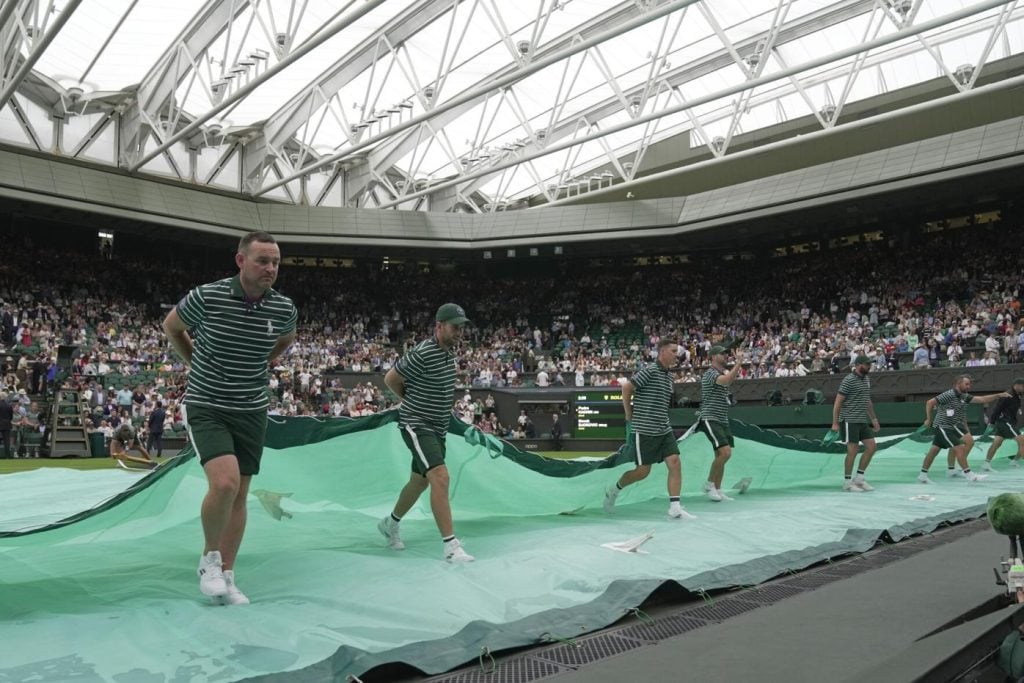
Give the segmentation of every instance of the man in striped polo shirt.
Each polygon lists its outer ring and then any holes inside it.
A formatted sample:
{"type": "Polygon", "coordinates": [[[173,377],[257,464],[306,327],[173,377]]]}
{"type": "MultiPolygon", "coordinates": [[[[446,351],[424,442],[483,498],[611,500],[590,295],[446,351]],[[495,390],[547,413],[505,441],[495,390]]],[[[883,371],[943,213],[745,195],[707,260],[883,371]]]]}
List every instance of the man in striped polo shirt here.
{"type": "Polygon", "coordinates": [[[926,413],[925,426],[934,426],[935,434],[932,444],[924,459],[918,478],[919,482],[925,484],[933,483],[928,476],[928,471],[936,455],[943,449],[949,449],[947,477],[951,478],[959,475],[955,468],[954,461],[959,463],[964,477],[970,482],[983,480],[988,475],[979,475],[972,472],[967,462],[967,456],[973,446],[973,438],[969,430],[966,417],[966,407],[968,403],[987,404],[999,398],[1010,396],[1006,392],[984,396],[974,396],[969,393],[972,383],[970,376],[961,374],[956,380],[953,388],[929,400],[926,404],[926,413]]]}
{"type": "Polygon", "coordinates": [[[449,497],[449,474],[445,462],[445,440],[452,411],[456,370],[454,353],[463,335],[464,326],[468,321],[463,308],[453,303],[441,305],[437,312],[433,336],[419,344],[400,359],[385,375],[385,384],[402,400],[399,411],[399,429],[412,457],[412,471],[409,480],[401,491],[392,513],[379,522],[378,527],[392,549],[401,551],[405,547],[399,533],[399,522],[429,487],[431,509],[442,538],[445,559],[452,563],[472,562],[474,558],[465,551],[454,533],[449,497]]]}
{"type": "Polygon", "coordinates": [[[710,348],[711,366],[703,375],[701,381],[702,394],[700,411],[698,415],[698,430],[704,433],[712,444],[714,455],[707,481],[703,487],[708,498],[716,502],[733,500],[721,491],[725,465],[730,458],[734,440],[729,425],[729,386],[736,378],[742,363],[743,353],[739,348],[734,351],[735,361],[731,371],[724,370],[728,351],[724,346],[716,345],[710,348]]]}
{"type": "Polygon", "coordinates": [[[865,472],[877,448],[874,436],[880,428],[871,399],[869,373],[872,359],[864,355],[859,355],[854,359],[852,371],[842,380],[834,403],[832,430],[839,433],[843,441],[847,446],[847,454],[845,462],[843,491],[861,492],[874,490],[872,486],[865,481],[865,472]],[[861,442],[865,446],[855,477],[852,472],[858,449],[861,442]]]}
{"type": "Polygon", "coordinates": [[[255,231],[241,238],[235,259],[239,275],[192,288],[167,316],[162,325],[171,345],[189,367],[184,403],[190,441],[207,476],[209,488],[200,510],[206,546],[198,568],[201,592],[212,597],[216,604],[248,604],[248,598],[237,588],[233,569],[246,524],[246,503],[251,477],[259,472],[268,409],[267,368],[294,342],[297,314],[293,301],[272,289],[280,267],[280,250],[271,234],[255,231]]]}
{"type": "Polygon", "coordinates": [[[1024,435],[1017,426],[1018,417],[1021,406],[1021,398],[1024,393],[1024,376],[1014,379],[1008,396],[1000,399],[994,408],[991,416],[990,423],[994,428],[993,442],[988,450],[985,461],[982,467],[982,471],[992,471],[991,462],[1005,439],[1015,440],[1017,444],[1017,453],[1012,457],[1014,466],[1019,466],[1019,461],[1024,459],[1024,435]]]}
{"type": "Polygon", "coordinates": [[[603,505],[606,512],[611,513],[618,495],[624,487],[647,478],[653,464],[664,461],[668,469],[669,518],[678,519],[696,519],[680,505],[681,468],[677,443],[670,424],[668,412],[672,401],[674,385],[670,369],[675,363],[678,347],[675,341],[664,338],[659,341],[657,361],[641,370],[622,385],[622,397],[627,426],[627,439],[635,450],[636,466],[633,470],[623,473],[614,486],[607,489],[603,505]]]}

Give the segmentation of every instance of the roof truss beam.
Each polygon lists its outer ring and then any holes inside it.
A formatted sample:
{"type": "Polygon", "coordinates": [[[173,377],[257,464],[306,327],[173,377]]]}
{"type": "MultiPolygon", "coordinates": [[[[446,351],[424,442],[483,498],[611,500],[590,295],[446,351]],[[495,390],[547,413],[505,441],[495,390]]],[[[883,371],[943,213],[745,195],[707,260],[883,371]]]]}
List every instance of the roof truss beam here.
{"type": "MultiPolygon", "coordinates": [[[[585,136],[559,143],[538,152],[529,154],[514,162],[503,162],[485,171],[476,171],[438,184],[430,190],[434,191],[460,184],[490,172],[498,171],[525,160],[538,158],[613,133],[629,129],[637,125],[645,124],[652,120],[682,112],[768,83],[783,79],[836,62],[853,57],[865,50],[872,50],[944,26],[1002,5],[1005,0],[985,0],[968,7],[906,28],[864,44],[860,44],[818,57],[801,64],[737,84],[713,93],[690,100],[684,105],[679,105],[645,115],[585,136]]],[[[380,208],[390,208],[390,204],[384,204],[380,208]]]]}

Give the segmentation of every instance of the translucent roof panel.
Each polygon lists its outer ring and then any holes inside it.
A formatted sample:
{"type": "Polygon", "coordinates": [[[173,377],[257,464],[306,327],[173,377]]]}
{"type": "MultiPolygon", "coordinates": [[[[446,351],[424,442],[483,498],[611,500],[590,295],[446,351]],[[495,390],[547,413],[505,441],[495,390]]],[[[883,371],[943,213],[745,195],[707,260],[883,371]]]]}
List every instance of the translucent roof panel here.
{"type": "MultiPolygon", "coordinates": [[[[86,2],[74,12],[37,63],[36,69],[67,88],[84,81],[89,89],[105,91],[120,90],[139,83],[167,48],[176,35],[180,33],[204,3],[200,0],[176,0],[172,4],[164,0],[108,1],[102,2],[86,2]]],[[[67,6],[67,2],[56,3],[67,6]]]]}
{"type": "Polygon", "coordinates": [[[1024,52],[1024,4],[984,0],[524,0],[515,3],[490,0],[177,0],[19,0],[0,36],[0,43],[32,63],[32,77],[17,85],[18,96],[0,100],[0,140],[49,152],[55,143],[52,117],[65,126],[60,153],[277,200],[346,205],[481,211],[541,195],[551,201],[583,183],[629,182],[637,178],[649,147],[676,136],[716,156],[728,156],[734,137],[796,119],[815,121],[824,128],[842,127],[844,106],[929,80],[946,79],[955,91],[969,90],[990,62],[1024,52]]]}

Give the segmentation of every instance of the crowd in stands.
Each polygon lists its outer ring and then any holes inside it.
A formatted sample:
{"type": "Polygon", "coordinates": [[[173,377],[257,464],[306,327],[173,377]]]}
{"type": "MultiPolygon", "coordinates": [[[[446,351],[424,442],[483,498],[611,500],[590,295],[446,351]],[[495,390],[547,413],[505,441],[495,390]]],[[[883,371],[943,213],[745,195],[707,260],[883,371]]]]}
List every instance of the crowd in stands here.
{"type": "MultiPolygon", "coordinates": [[[[659,339],[670,335],[682,344],[677,381],[694,383],[708,363],[709,346],[724,339],[742,338],[746,356],[741,378],[781,377],[845,371],[852,355],[871,356],[875,371],[1020,362],[1024,352],[1024,323],[1020,307],[1024,280],[1017,251],[1000,247],[1006,226],[1000,223],[916,237],[917,242],[878,242],[782,258],[726,259],[720,254],[703,255],[690,264],[605,267],[565,260],[542,268],[490,272],[476,267],[385,267],[367,262],[355,268],[282,266],[277,288],[294,299],[301,315],[298,339],[270,375],[273,414],[363,416],[394,405],[378,387],[337,373],[387,371],[402,353],[432,332],[432,315],[440,302],[454,300],[464,304],[472,321],[459,360],[459,383],[466,387],[615,385],[653,357],[659,339]]],[[[25,231],[5,236],[6,252],[18,258],[0,257],[0,386],[33,421],[31,401],[59,383],[87,395],[91,428],[109,431],[126,419],[145,430],[147,418],[160,404],[170,430],[181,422],[180,405],[185,381],[183,364],[170,350],[159,325],[165,313],[193,285],[234,274],[229,256],[206,268],[209,259],[171,258],[161,254],[109,255],[36,243],[25,231]],[[78,347],[69,371],[57,367],[58,346],[78,347]]]]}

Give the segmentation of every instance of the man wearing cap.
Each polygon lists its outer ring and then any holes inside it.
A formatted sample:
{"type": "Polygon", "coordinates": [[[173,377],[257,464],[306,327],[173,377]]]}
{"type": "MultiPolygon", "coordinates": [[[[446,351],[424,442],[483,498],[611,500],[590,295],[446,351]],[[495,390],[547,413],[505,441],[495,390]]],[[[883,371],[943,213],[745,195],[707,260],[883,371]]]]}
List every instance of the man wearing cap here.
{"type": "Polygon", "coordinates": [[[645,367],[622,385],[622,399],[627,426],[627,444],[635,453],[636,467],[622,474],[615,484],[607,489],[603,505],[606,512],[611,513],[618,495],[625,486],[646,479],[654,463],[665,462],[668,472],[667,484],[669,499],[668,517],[674,519],[696,519],[680,505],[681,473],[678,445],[670,423],[668,411],[672,401],[674,386],[671,370],[676,361],[678,346],[673,339],[663,338],[658,341],[658,356],[656,362],[645,367]]]}
{"type": "Polygon", "coordinates": [[[399,411],[399,427],[403,440],[410,451],[412,461],[410,478],[401,491],[392,513],[379,521],[378,528],[394,551],[405,548],[399,532],[399,522],[429,487],[431,510],[442,537],[444,559],[452,563],[470,562],[475,559],[464,550],[454,532],[449,497],[449,475],[445,462],[445,439],[451,417],[456,373],[455,350],[462,338],[467,319],[463,307],[448,302],[437,310],[433,336],[420,343],[401,358],[385,375],[385,383],[401,400],[399,411]]]}
{"type": "Polygon", "coordinates": [[[1024,377],[1019,377],[1014,379],[1009,395],[1000,399],[996,404],[990,419],[990,423],[994,428],[993,442],[988,450],[985,461],[982,466],[982,471],[992,471],[991,462],[1005,439],[1015,440],[1017,444],[1017,453],[1013,456],[1014,466],[1019,466],[1019,462],[1024,458],[1024,435],[1017,426],[1018,417],[1021,407],[1021,398],[1024,393],[1024,377]]]}
{"type": "Polygon", "coordinates": [[[866,355],[859,355],[854,359],[852,371],[841,381],[834,404],[832,430],[839,433],[841,439],[847,446],[847,454],[845,462],[843,491],[861,492],[874,490],[872,486],[865,481],[865,472],[877,448],[874,436],[880,428],[871,400],[869,374],[872,360],[866,355]],[[861,442],[865,446],[855,477],[852,472],[858,449],[861,442]]]}
{"type": "Polygon", "coordinates": [[[729,394],[728,386],[735,380],[742,363],[743,353],[739,348],[734,351],[735,362],[731,370],[725,371],[726,355],[728,351],[725,346],[715,345],[710,348],[711,367],[702,375],[701,384],[702,391],[700,411],[698,417],[698,430],[704,433],[712,444],[714,455],[707,481],[702,488],[710,500],[717,502],[733,500],[721,492],[725,464],[731,456],[731,449],[735,443],[728,422],[729,394]]]}
{"type": "Polygon", "coordinates": [[[935,434],[932,444],[924,459],[917,481],[923,484],[932,484],[927,472],[940,449],[949,449],[947,477],[952,478],[961,474],[956,471],[954,461],[958,462],[962,470],[962,475],[970,482],[980,481],[988,476],[972,473],[967,462],[967,455],[973,446],[973,438],[968,428],[966,416],[966,405],[970,403],[987,404],[1000,398],[1010,396],[1006,392],[984,396],[974,396],[969,393],[972,381],[969,375],[958,375],[953,388],[929,400],[926,404],[926,418],[924,424],[927,428],[934,426],[935,434]]]}

